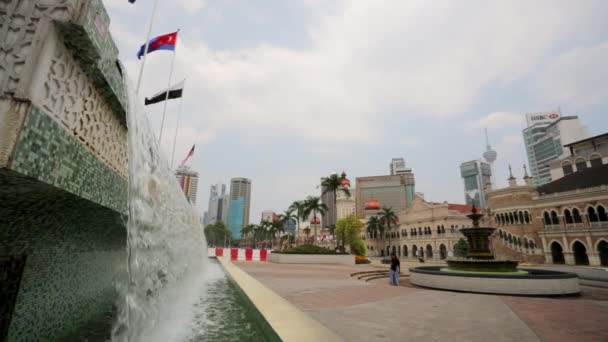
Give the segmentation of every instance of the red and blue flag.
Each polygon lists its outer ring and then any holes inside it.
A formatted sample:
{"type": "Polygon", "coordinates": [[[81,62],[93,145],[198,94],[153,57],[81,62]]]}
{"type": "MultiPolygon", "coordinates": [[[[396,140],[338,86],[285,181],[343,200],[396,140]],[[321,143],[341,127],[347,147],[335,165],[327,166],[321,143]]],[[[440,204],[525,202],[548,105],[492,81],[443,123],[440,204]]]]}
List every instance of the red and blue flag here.
{"type": "MultiPolygon", "coordinates": [[[[174,52],[177,39],[178,32],[168,33],[170,34],[161,35],[151,39],[148,44],[148,53],[159,50],[170,50],[174,52]]],[[[146,46],[145,44],[141,46],[137,56],[139,60],[144,55],[146,46]]]]}

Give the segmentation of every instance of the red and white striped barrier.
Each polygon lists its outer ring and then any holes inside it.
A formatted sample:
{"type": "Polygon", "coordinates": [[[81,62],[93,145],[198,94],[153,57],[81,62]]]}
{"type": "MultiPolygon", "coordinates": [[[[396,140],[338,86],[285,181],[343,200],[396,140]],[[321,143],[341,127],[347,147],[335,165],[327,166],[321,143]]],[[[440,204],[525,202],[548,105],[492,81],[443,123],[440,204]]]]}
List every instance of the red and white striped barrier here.
{"type": "Polygon", "coordinates": [[[208,257],[229,257],[233,261],[267,261],[267,257],[269,253],[269,251],[265,249],[256,249],[232,248],[210,247],[208,249],[208,257]]]}

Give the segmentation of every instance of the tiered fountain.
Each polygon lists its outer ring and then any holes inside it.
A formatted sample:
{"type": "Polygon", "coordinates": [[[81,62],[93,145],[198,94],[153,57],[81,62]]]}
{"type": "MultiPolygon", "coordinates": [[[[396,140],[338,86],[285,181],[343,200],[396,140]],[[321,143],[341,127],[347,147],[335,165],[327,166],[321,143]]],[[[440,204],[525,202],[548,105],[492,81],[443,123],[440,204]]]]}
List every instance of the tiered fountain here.
{"type": "Polygon", "coordinates": [[[496,260],[490,248],[490,237],[496,228],[489,227],[479,227],[479,220],[482,216],[473,205],[472,213],[468,216],[473,222],[473,227],[459,230],[467,238],[468,245],[467,258],[451,258],[447,261],[448,267],[440,266],[430,266],[410,268],[410,283],[418,286],[439,289],[468,292],[521,295],[551,296],[576,294],[580,292],[578,279],[576,274],[545,270],[517,268],[519,262],[511,260],[496,260]]]}

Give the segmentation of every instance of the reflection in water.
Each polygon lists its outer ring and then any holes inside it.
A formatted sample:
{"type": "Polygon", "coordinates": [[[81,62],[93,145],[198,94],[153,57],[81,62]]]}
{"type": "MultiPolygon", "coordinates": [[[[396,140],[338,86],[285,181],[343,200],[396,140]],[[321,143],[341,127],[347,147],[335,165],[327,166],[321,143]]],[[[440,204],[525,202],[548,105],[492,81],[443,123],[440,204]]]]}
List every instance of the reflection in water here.
{"type": "Polygon", "coordinates": [[[249,311],[239,296],[235,287],[228,279],[218,263],[214,261],[209,263],[206,272],[205,289],[200,301],[195,308],[195,319],[191,337],[188,340],[192,342],[207,341],[267,341],[261,330],[252,317],[253,313],[249,311]]]}

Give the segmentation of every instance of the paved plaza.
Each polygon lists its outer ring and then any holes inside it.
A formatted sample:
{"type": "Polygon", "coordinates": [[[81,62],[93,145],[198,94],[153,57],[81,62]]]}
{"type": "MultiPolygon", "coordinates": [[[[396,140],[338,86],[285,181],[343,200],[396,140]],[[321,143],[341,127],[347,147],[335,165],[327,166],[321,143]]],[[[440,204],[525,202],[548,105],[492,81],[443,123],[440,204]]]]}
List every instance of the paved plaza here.
{"type": "Polygon", "coordinates": [[[235,264],[275,292],[341,336],[348,341],[442,341],[608,341],[608,289],[581,285],[582,293],[579,297],[539,298],[474,294],[422,289],[409,284],[406,270],[410,265],[403,263],[404,274],[399,287],[389,287],[388,278],[366,281],[351,277],[351,273],[387,269],[369,265],[348,266],[338,265],[292,265],[268,263],[236,262],[235,264]]]}

